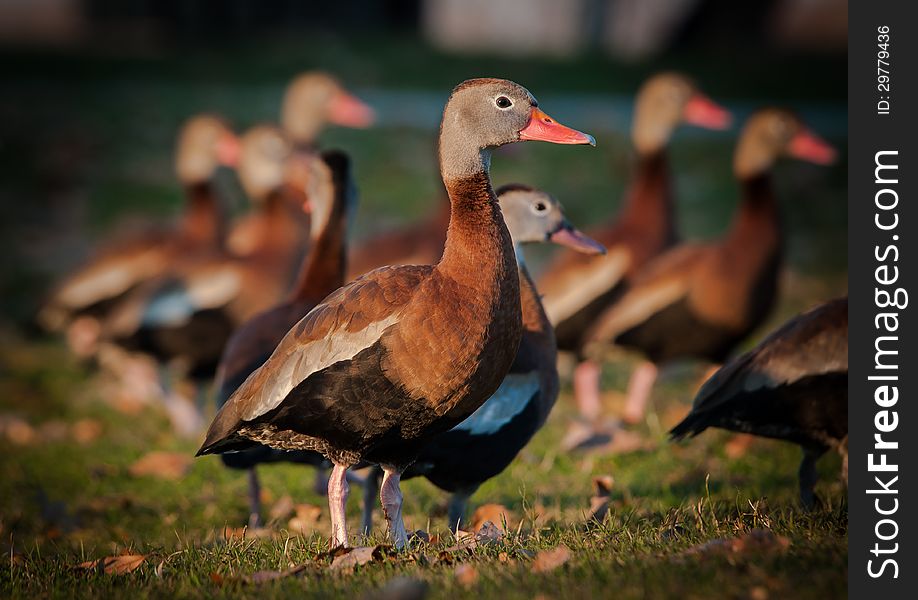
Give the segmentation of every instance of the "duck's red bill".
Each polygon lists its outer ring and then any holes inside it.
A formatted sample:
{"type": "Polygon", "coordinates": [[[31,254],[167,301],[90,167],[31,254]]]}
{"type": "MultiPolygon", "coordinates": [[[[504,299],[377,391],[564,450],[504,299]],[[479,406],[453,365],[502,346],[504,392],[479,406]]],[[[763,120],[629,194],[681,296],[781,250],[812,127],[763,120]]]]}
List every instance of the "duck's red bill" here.
{"type": "Polygon", "coordinates": [[[589,254],[606,254],[606,249],[604,246],[568,224],[566,224],[551,234],[548,238],[554,243],[565,246],[582,253],[589,254]]]}
{"type": "Polygon", "coordinates": [[[596,145],[595,139],[590,135],[570,128],[559,123],[538,108],[533,108],[528,123],[520,132],[520,140],[533,141],[543,141],[560,144],[583,144],[596,145]]]}
{"type": "Polygon", "coordinates": [[[821,165],[827,165],[833,163],[836,157],[836,150],[824,140],[808,130],[803,129],[792,138],[788,149],[789,155],[821,165]]]}
{"type": "Polygon", "coordinates": [[[705,128],[720,130],[728,128],[732,121],[732,115],[725,109],[702,94],[696,92],[688,101],[683,110],[683,119],[686,123],[705,128]]]}
{"type": "Polygon", "coordinates": [[[237,167],[241,154],[241,145],[238,136],[228,132],[221,135],[218,139],[216,145],[216,152],[217,158],[221,165],[232,167],[237,167]]]}
{"type": "Polygon", "coordinates": [[[338,91],[330,103],[327,117],[330,122],[336,125],[357,128],[366,128],[373,124],[375,118],[375,114],[372,108],[356,97],[344,91],[338,91]]]}

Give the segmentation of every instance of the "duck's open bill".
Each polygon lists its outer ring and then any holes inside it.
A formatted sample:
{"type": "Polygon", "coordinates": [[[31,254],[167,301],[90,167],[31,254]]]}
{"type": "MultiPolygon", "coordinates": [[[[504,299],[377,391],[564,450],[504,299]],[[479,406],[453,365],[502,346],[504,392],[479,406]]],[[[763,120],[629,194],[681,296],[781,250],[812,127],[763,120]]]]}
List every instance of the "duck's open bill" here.
{"type": "Polygon", "coordinates": [[[824,140],[807,129],[803,129],[794,136],[791,141],[789,146],[788,151],[794,157],[816,163],[822,165],[827,165],[833,163],[836,157],[836,150],[824,140]]]}
{"type": "Polygon", "coordinates": [[[595,139],[590,135],[570,128],[559,123],[538,108],[533,108],[528,123],[520,132],[520,140],[535,141],[543,141],[560,144],[583,144],[596,145],[595,139]]]}
{"type": "Polygon", "coordinates": [[[685,106],[683,114],[683,118],[686,123],[710,129],[726,129],[732,124],[732,116],[728,111],[704,95],[696,92],[689,100],[685,106]]]}
{"type": "Polygon", "coordinates": [[[363,128],[371,126],[375,120],[375,113],[371,107],[356,97],[344,91],[340,91],[335,94],[329,106],[328,121],[336,125],[357,128],[363,128]]]}
{"type": "Polygon", "coordinates": [[[557,244],[562,245],[586,254],[606,254],[606,249],[603,245],[584,234],[569,224],[566,223],[549,236],[550,241],[557,244]]]}

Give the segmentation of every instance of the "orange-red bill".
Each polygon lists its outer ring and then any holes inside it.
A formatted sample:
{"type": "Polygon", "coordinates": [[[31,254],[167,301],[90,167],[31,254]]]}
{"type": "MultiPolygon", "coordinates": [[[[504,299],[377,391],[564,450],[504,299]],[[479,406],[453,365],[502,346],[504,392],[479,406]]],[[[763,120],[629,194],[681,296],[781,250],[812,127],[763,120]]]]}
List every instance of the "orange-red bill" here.
{"type": "Polygon", "coordinates": [[[219,137],[216,144],[216,151],[217,159],[221,165],[232,167],[237,167],[241,154],[241,144],[238,137],[230,132],[226,132],[219,137]]]}
{"type": "Polygon", "coordinates": [[[548,237],[552,242],[586,254],[606,254],[606,248],[601,244],[578,230],[566,222],[548,237]]]}
{"type": "Polygon", "coordinates": [[[823,165],[827,165],[834,162],[837,154],[835,149],[824,140],[807,129],[803,129],[792,138],[787,152],[792,156],[818,164],[823,165]]]}
{"type": "Polygon", "coordinates": [[[330,102],[327,118],[329,122],[341,126],[357,128],[366,128],[373,124],[375,117],[375,113],[371,107],[356,97],[344,91],[338,91],[330,102]]]}
{"type": "Polygon", "coordinates": [[[725,109],[702,94],[696,92],[688,101],[683,110],[683,119],[686,123],[701,127],[720,130],[728,128],[732,121],[732,115],[725,109]]]}
{"type": "Polygon", "coordinates": [[[560,144],[583,144],[596,145],[595,139],[590,135],[570,128],[559,123],[538,108],[532,108],[529,122],[520,132],[520,140],[543,141],[560,144]]]}

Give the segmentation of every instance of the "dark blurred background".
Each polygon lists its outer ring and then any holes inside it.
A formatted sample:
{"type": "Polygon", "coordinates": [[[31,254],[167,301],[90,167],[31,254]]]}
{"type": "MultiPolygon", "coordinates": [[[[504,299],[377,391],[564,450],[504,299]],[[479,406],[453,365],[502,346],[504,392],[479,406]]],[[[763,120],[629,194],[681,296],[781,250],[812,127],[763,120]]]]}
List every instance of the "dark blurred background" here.
{"type": "MultiPolygon", "coordinates": [[[[775,0],[756,2],[713,0],[445,0],[317,2],[233,0],[0,0],[0,69],[4,73],[0,117],[0,301],[5,329],[28,318],[53,278],[81,261],[97,239],[128,221],[169,218],[181,206],[182,194],[172,171],[172,151],[177,125],[197,111],[225,114],[238,130],[260,121],[276,121],[283,88],[292,76],[306,69],[326,68],[378,110],[379,126],[367,131],[329,129],[322,138],[323,147],[342,147],[353,155],[362,196],[355,236],[427,214],[440,193],[433,148],[440,111],[451,87],[474,75],[506,77],[526,85],[551,113],[566,123],[595,134],[600,144],[594,152],[569,152],[542,143],[507,150],[493,165],[495,184],[518,180],[543,187],[563,200],[572,219],[585,228],[616,213],[629,170],[629,121],[634,91],[648,75],[671,68],[693,76],[705,92],[742,118],[763,104],[781,104],[797,110],[814,130],[840,148],[841,161],[829,170],[797,163],[780,166],[777,177],[788,234],[790,282],[812,282],[816,297],[846,289],[846,106],[847,4],[844,0],[775,0]]],[[[737,127],[726,133],[682,128],[672,146],[681,232],[688,238],[716,237],[725,228],[738,198],[729,163],[737,127]]]]}

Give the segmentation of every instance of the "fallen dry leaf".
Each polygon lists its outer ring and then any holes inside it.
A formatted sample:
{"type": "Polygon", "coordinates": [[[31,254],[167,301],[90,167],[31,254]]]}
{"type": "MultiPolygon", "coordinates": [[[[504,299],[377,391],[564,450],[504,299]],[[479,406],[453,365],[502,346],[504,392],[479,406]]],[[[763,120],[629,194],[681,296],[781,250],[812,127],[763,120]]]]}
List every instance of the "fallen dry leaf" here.
{"type": "Polygon", "coordinates": [[[297,533],[305,535],[311,533],[314,529],[320,518],[322,511],[321,507],[308,504],[297,504],[295,507],[295,515],[288,521],[288,527],[291,532],[297,533]]]}
{"type": "Polygon", "coordinates": [[[570,549],[564,545],[560,545],[552,549],[540,551],[536,556],[533,563],[532,570],[535,573],[543,573],[555,570],[569,561],[572,555],[570,549]]]}
{"type": "Polygon", "coordinates": [[[22,446],[29,444],[35,440],[36,436],[35,429],[27,422],[23,419],[12,415],[0,415],[0,434],[13,444],[22,446]]]}
{"type": "Polygon", "coordinates": [[[512,513],[504,505],[492,503],[482,505],[475,510],[472,516],[471,521],[473,531],[478,531],[485,523],[489,521],[502,528],[505,521],[510,528],[512,520],[512,513]]]}
{"type": "Polygon", "coordinates": [[[136,461],[129,468],[129,474],[135,477],[142,477],[147,476],[171,480],[178,480],[185,476],[190,468],[192,460],[191,456],[184,453],[156,451],[147,454],[136,461]]]}
{"type": "Polygon", "coordinates": [[[146,555],[118,555],[81,563],[76,568],[80,570],[99,570],[106,574],[115,575],[121,575],[129,573],[140,567],[146,559],[146,555]]]}
{"type": "Polygon", "coordinates": [[[475,533],[459,530],[455,533],[458,543],[446,549],[445,552],[453,552],[461,550],[471,550],[480,545],[488,545],[499,541],[504,535],[503,531],[492,522],[486,521],[475,533]]]}
{"type": "Polygon", "coordinates": [[[93,419],[85,418],[77,421],[71,426],[71,435],[76,442],[81,445],[88,445],[100,437],[103,430],[103,425],[98,421],[93,419]]]}
{"type": "Polygon", "coordinates": [[[256,539],[269,538],[273,536],[273,530],[266,528],[256,528],[244,526],[242,527],[230,527],[228,526],[223,528],[223,540],[233,540],[256,539]]]}
{"type": "Polygon", "coordinates": [[[457,565],[454,571],[454,575],[458,583],[465,588],[469,588],[478,582],[479,578],[479,573],[475,567],[467,563],[464,563],[457,565]]]}
{"type": "Polygon", "coordinates": [[[356,567],[372,562],[381,562],[388,556],[391,551],[391,547],[387,545],[375,545],[377,546],[359,547],[351,549],[347,553],[336,556],[329,567],[334,571],[347,570],[352,570],[356,567]]]}

